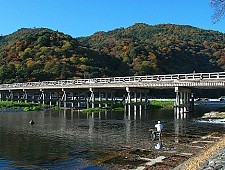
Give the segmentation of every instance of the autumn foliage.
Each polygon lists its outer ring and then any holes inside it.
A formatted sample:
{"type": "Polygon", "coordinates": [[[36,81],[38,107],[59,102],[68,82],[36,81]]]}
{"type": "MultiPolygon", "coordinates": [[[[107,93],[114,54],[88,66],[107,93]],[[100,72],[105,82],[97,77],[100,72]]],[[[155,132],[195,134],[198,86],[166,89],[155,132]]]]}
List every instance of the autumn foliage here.
{"type": "Polygon", "coordinates": [[[101,77],[116,76],[141,75],[178,73],[205,72],[224,71],[225,67],[225,43],[224,34],[214,31],[201,29],[194,27],[184,25],[162,24],[154,26],[140,23],[127,28],[121,28],[106,32],[97,32],[91,36],[74,38],[68,35],[45,28],[35,28],[31,29],[25,28],[19,30],[9,35],[4,36],[0,36],[0,83],[6,83],[49,80],[70,79],[101,77]]]}
{"type": "Polygon", "coordinates": [[[114,57],[94,51],[80,45],[77,40],[68,35],[55,31],[43,28],[39,29],[36,28],[32,29],[21,29],[10,35],[0,37],[0,83],[8,83],[19,82],[36,81],[51,80],[84,78],[101,77],[121,75],[122,76],[127,74],[128,66],[118,59],[114,57]]]}
{"type": "Polygon", "coordinates": [[[129,65],[131,73],[135,75],[161,74],[174,73],[189,73],[194,71],[199,72],[206,72],[223,71],[225,67],[224,57],[225,51],[225,43],[224,34],[214,31],[201,29],[185,25],[163,24],[153,26],[140,23],[127,28],[122,28],[107,32],[98,32],[91,36],[78,38],[78,41],[83,45],[106,54],[108,54],[120,59],[124,62],[129,65]]]}

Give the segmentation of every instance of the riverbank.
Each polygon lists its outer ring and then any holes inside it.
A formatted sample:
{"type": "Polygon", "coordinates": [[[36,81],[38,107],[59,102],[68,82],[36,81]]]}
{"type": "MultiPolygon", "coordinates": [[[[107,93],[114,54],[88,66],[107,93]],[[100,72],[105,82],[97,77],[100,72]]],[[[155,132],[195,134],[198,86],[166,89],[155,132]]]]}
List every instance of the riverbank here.
{"type": "Polygon", "coordinates": [[[158,152],[151,148],[144,148],[136,149],[128,147],[121,151],[112,153],[108,153],[103,159],[96,161],[98,166],[102,166],[108,169],[122,169],[145,170],[196,170],[200,169],[201,165],[210,158],[222,148],[225,147],[225,136],[220,136],[216,133],[201,137],[200,138],[189,143],[180,143],[179,150],[173,143],[169,146],[165,146],[161,145],[161,149],[158,149],[158,152]]]}
{"type": "Polygon", "coordinates": [[[216,119],[225,118],[225,112],[212,111],[208,113],[206,113],[200,118],[203,119],[216,119]]]}
{"type": "Polygon", "coordinates": [[[36,111],[40,110],[44,108],[50,108],[54,110],[58,110],[60,108],[56,106],[52,106],[50,107],[49,105],[45,105],[37,103],[20,102],[14,101],[0,101],[0,110],[5,111],[9,110],[9,108],[12,112],[12,110],[27,111],[36,111]]]}
{"type": "MultiPolygon", "coordinates": [[[[189,138],[190,142],[181,141],[179,142],[180,148],[179,150],[176,149],[171,151],[169,147],[177,148],[175,142],[173,146],[169,146],[165,147],[162,144],[162,148],[159,150],[157,155],[153,154],[153,149],[143,149],[145,148],[134,150],[128,150],[125,157],[114,158],[113,161],[114,161],[123,162],[129,164],[129,166],[121,166],[120,168],[124,169],[145,170],[154,170],[158,169],[167,170],[196,170],[212,169],[217,169],[225,166],[225,135],[222,133],[214,132],[205,136],[200,136],[194,140],[190,139],[189,138]],[[134,153],[138,154],[135,157],[134,153]],[[116,160],[120,158],[120,161],[116,160]]],[[[225,112],[210,112],[205,114],[206,118],[208,118],[207,116],[218,119],[222,117],[223,119],[225,112]]],[[[193,138],[193,135],[188,137],[193,138]]],[[[112,163],[117,165],[117,162],[112,163]]],[[[164,136],[165,138],[168,136],[164,136]]],[[[111,161],[107,161],[111,163],[111,161]]]]}
{"type": "MultiPolygon", "coordinates": [[[[193,170],[212,168],[210,169],[214,169],[217,167],[213,167],[208,163],[211,161],[212,161],[214,155],[219,153],[222,156],[225,152],[224,147],[225,149],[225,135],[223,135],[218,141],[214,143],[209,145],[205,148],[199,153],[195,156],[191,158],[174,169],[175,170],[193,170]]],[[[221,158],[218,154],[217,158],[218,159],[214,158],[215,163],[218,160],[222,161],[221,160],[221,158]]],[[[216,164],[213,165],[216,166],[216,164]]],[[[221,165],[222,164],[218,165],[221,166],[221,165]]]]}
{"type": "MultiPolygon", "coordinates": [[[[225,167],[225,134],[223,134],[219,139],[213,142],[212,142],[208,145],[195,156],[189,159],[174,169],[175,170],[191,170],[196,169],[194,170],[202,169],[200,170],[209,169],[224,169],[225,167]]],[[[225,116],[224,108],[223,108],[216,111],[212,111],[208,113],[206,113],[198,120],[206,120],[210,122],[215,122],[215,121],[219,122],[219,120],[224,120],[225,116]]]]}
{"type": "Polygon", "coordinates": [[[149,106],[150,110],[164,109],[169,108],[173,108],[174,104],[174,101],[172,100],[150,100],[150,108],[149,106]]]}
{"type": "MultiPolygon", "coordinates": [[[[54,110],[58,110],[61,108],[57,106],[54,106],[44,105],[37,103],[24,102],[10,101],[0,101],[0,110],[13,109],[17,109],[25,111],[37,111],[43,108],[50,108],[54,110]]],[[[82,112],[87,112],[85,113],[94,112],[113,111],[124,111],[124,104],[120,102],[119,102],[110,107],[102,107],[83,109],[82,112]]],[[[149,103],[148,109],[153,110],[163,109],[168,108],[172,108],[174,104],[174,101],[167,101],[151,100],[149,103]]]]}

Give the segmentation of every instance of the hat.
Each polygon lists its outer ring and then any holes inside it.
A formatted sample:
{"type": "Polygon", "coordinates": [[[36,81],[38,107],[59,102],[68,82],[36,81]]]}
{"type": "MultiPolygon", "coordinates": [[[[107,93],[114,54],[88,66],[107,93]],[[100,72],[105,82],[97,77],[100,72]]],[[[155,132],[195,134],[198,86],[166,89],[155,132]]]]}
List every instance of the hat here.
{"type": "Polygon", "coordinates": [[[162,122],[158,121],[158,125],[159,124],[162,122]]]}

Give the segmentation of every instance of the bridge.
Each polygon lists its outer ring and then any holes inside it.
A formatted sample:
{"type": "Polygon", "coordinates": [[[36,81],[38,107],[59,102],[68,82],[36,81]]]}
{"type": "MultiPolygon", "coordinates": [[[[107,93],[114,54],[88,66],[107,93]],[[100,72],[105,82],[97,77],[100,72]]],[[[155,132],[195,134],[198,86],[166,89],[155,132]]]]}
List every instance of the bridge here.
{"type": "Polygon", "coordinates": [[[140,76],[114,77],[69,80],[49,81],[3,84],[0,85],[0,100],[15,100],[28,102],[35,101],[45,104],[56,104],[65,107],[75,107],[79,108],[82,107],[93,108],[97,106],[99,107],[113,105],[117,99],[124,103],[127,109],[134,107],[135,111],[139,107],[140,110],[148,105],[148,95],[151,89],[174,89],[176,94],[175,107],[178,112],[186,112],[191,111],[194,100],[193,101],[192,89],[196,88],[201,89],[212,89],[225,88],[225,72],[215,72],[211,73],[201,73],[179,74],[156,75],[140,76]]]}

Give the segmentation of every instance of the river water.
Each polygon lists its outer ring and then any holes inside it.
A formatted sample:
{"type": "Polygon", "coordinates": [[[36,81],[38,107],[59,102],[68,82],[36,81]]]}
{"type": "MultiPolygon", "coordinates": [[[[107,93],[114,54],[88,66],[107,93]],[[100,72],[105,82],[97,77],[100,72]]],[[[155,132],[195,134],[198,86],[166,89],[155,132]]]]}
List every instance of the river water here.
{"type": "MultiPolygon", "coordinates": [[[[187,115],[186,118],[177,120],[174,116],[173,110],[148,111],[144,110],[141,112],[127,114],[122,112],[85,113],[69,110],[52,111],[47,110],[36,112],[4,112],[0,113],[0,169],[106,169],[107,165],[107,161],[103,164],[99,162],[115,154],[124,150],[135,149],[147,149],[157,152],[156,144],[149,136],[149,128],[153,128],[159,119],[164,126],[163,145],[171,150],[178,150],[181,145],[197,138],[214,132],[223,133],[225,126],[224,124],[211,124],[203,122],[199,122],[194,119],[203,113],[202,109],[196,113],[187,115]],[[30,119],[34,121],[34,125],[29,124],[30,119]]],[[[112,163],[108,162],[109,165],[113,167],[112,163]]]]}

